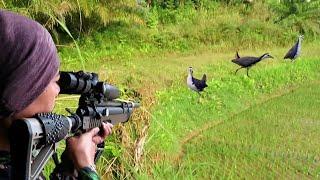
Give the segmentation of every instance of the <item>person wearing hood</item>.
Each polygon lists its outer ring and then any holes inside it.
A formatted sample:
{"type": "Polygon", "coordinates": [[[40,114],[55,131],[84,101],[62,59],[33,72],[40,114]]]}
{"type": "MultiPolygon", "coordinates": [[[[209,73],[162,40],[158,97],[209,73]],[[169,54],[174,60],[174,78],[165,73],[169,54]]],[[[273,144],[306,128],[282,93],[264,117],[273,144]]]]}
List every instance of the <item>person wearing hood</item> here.
{"type": "MultiPolygon", "coordinates": [[[[58,56],[56,47],[49,32],[40,24],[28,18],[9,11],[0,10],[0,179],[10,179],[10,142],[8,136],[8,130],[12,122],[18,119],[29,118],[38,113],[52,112],[55,102],[60,90],[58,83],[59,77],[59,70],[60,62],[58,56]]],[[[103,124],[104,133],[98,133],[100,128],[95,128],[79,136],[70,138],[67,141],[68,153],[79,173],[80,179],[100,179],[94,168],[94,157],[96,149],[96,145],[102,142],[111,132],[112,124],[103,124]]]]}

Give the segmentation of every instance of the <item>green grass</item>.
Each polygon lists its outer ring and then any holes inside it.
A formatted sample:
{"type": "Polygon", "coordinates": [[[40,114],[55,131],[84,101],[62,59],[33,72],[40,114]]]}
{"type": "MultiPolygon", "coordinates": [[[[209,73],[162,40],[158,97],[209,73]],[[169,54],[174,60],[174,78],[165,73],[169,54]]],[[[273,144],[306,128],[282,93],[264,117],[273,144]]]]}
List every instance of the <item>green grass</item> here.
{"type": "MultiPolygon", "coordinates": [[[[244,71],[240,72],[236,77],[233,73],[236,67],[231,65],[229,60],[223,59],[208,63],[195,71],[197,76],[202,76],[201,72],[206,72],[209,78],[208,87],[201,98],[186,88],[184,79],[175,83],[168,89],[157,92],[157,104],[153,109],[150,133],[146,149],[146,168],[143,174],[152,172],[152,176],[167,179],[174,177],[179,179],[187,177],[193,179],[215,177],[233,178],[237,177],[272,178],[279,174],[283,177],[302,176],[307,170],[311,177],[317,177],[316,168],[311,163],[316,154],[312,151],[318,147],[305,146],[307,127],[301,130],[298,123],[302,123],[303,119],[311,119],[319,117],[316,94],[306,91],[313,88],[316,92],[316,85],[312,86],[299,96],[293,96],[293,101],[284,100],[280,102],[275,101],[268,106],[268,99],[272,98],[295,89],[319,78],[319,71],[320,63],[316,52],[307,48],[305,56],[292,63],[288,61],[280,60],[282,49],[268,51],[277,57],[276,59],[262,62],[252,69],[251,78],[247,78],[244,71]],[[290,156],[293,155],[301,159],[292,166],[289,161],[284,162],[280,159],[273,159],[268,156],[290,156]],[[238,124],[242,110],[253,109],[251,114],[244,117],[243,123],[238,124]],[[288,124],[288,120],[300,113],[300,122],[288,124]],[[274,122],[278,120],[279,128],[267,127],[266,122],[274,122]],[[297,139],[293,142],[286,144],[287,140],[283,139],[284,136],[292,136],[291,140],[297,139]],[[276,134],[269,136],[270,133],[282,130],[286,132],[280,135],[276,134]],[[296,131],[290,131],[290,125],[298,127],[296,131]],[[292,151],[287,151],[289,146],[298,146],[292,151]],[[238,147],[243,147],[245,152],[237,151],[238,147]],[[308,158],[309,164],[304,164],[306,160],[300,158],[308,158]],[[291,171],[287,175],[285,172],[287,167],[291,171]],[[258,109],[263,112],[257,113],[252,113],[258,109]],[[289,109],[282,111],[280,107],[289,109]],[[304,107],[299,110],[299,104],[304,107]],[[280,143],[284,147],[277,147],[280,143]],[[262,108],[255,107],[261,104],[262,108]],[[215,131],[216,127],[220,130],[215,131]],[[252,122],[261,122],[256,124],[252,122]]],[[[203,60],[194,58],[193,62],[198,61],[196,65],[203,60]]],[[[313,138],[320,133],[313,135],[313,138]]]]}
{"type": "Polygon", "coordinates": [[[170,148],[177,149],[171,144],[177,141],[175,138],[171,139],[174,133],[173,137],[184,136],[185,132],[191,131],[199,125],[201,126],[208,121],[221,118],[228,117],[230,114],[235,113],[252,104],[261,94],[268,94],[280,88],[285,88],[293,85],[298,86],[298,85],[318,77],[318,72],[319,62],[317,58],[313,59],[305,58],[294,63],[286,62],[280,62],[272,67],[262,67],[258,65],[251,73],[251,79],[244,74],[239,73],[236,77],[233,73],[235,70],[231,70],[230,63],[221,62],[216,64],[210,64],[201,72],[206,72],[210,78],[208,84],[209,86],[203,94],[203,97],[199,98],[197,94],[191,91],[185,86],[183,81],[179,81],[176,85],[169,89],[157,93],[159,104],[154,108],[153,117],[154,126],[159,131],[159,124],[165,127],[165,130],[161,130],[161,133],[155,133],[153,138],[158,137],[161,142],[167,143],[170,148]],[[159,137],[164,136],[164,138],[159,137]]]}
{"type": "Polygon", "coordinates": [[[319,91],[320,82],[307,84],[302,87],[276,97],[270,99],[265,102],[249,108],[230,118],[218,125],[205,131],[201,134],[184,145],[184,156],[178,166],[174,168],[171,172],[165,172],[162,168],[157,175],[168,177],[171,175],[179,179],[188,177],[192,179],[205,178],[240,179],[244,178],[253,179],[273,179],[277,178],[284,179],[319,178],[320,169],[319,154],[320,116],[319,112],[320,104],[320,89],[319,91]]]}

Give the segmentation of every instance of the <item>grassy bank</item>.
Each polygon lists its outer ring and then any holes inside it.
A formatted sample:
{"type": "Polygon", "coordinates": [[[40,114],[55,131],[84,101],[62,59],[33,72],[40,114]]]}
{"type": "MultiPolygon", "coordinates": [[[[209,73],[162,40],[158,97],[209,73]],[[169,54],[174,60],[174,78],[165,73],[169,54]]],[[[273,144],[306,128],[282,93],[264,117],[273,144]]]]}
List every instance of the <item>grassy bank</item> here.
{"type": "Polygon", "coordinates": [[[40,22],[50,31],[58,45],[60,54],[63,60],[63,67],[77,69],[82,68],[77,51],[70,36],[58,22],[64,23],[79,44],[83,56],[85,67],[90,70],[99,65],[111,61],[130,61],[139,57],[143,58],[150,57],[165,56],[175,54],[202,54],[207,51],[212,51],[216,53],[239,50],[258,50],[264,48],[290,46],[296,39],[298,34],[304,34],[306,43],[319,41],[320,25],[318,21],[320,9],[319,2],[313,1],[309,3],[297,1],[288,2],[271,0],[265,1],[256,1],[248,5],[239,0],[231,1],[201,1],[201,7],[196,9],[191,1],[180,1],[180,6],[176,8],[171,4],[175,1],[157,1],[159,5],[148,8],[143,4],[138,4],[134,1],[126,0],[118,2],[110,1],[107,7],[104,1],[93,2],[89,1],[33,1],[29,2],[10,0],[0,2],[0,8],[11,10],[28,16],[40,22]],[[169,6],[161,6],[162,2],[167,2],[169,6]]]}
{"type": "MultiPolygon", "coordinates": [[[[152,121],[157,130],[161,130],[163,133],[156,133],[152,138],[160,137],[159,141],[155,139],[155,142],[167,142],[160,148],[171,147],[172,149],[179,150],[171,144],[178,143],[177,139],[170,139],[171,135],[174,134],[174,137],[179,138],[179,132],[181,132],[181,138],[187,132],[211,120],[224,118],[256,103],[258,97],[264,94],[271,95],[281,88],[288,88],[298,86],[304,83],[318,78],[319,72],[319,63],[318,58],[304,58],[299,61],[293,63],[287,62],[265,62],[264,66],[260,66],[251,72],[252,78],[248,78],[245,74],[234,76],[232,69],[232,65],[228,62],[223,61],[217,64],[214,63],[200,70],[206,72],[211,78],[208,83],[209,87],[200,99],[197,94],[192,92],[186,88],[184,81],[180,81],[173,87],[164,91],[159,91],[157,94],[159,104],[156,106],[153,115],[157,118],[152,121]],[[162,130],[158,127],[157,123],[161,123],[166,128],[162,130]],[[181,128],[181,131],[176,132],[173,130],[181,128]]],[[[156,145],[155,149],[160,149],[156,145]]]]}
{"type": "MultiPolygon", "coordinates": [[[[294,63],[277,60],[261,63],[251,74],[252,78],[247,78],[244,72],[237,76],[233,75],[229,62],[223,61],[209,64],[199,70],[208,74],[211,78],[208,83],[209,87],[200,99],[197,94],[192,92],[185,87],[184,81],[178,81],[173,87],[157,93],[158,104],[154,107],[151,127],[146,149],[146,158],[147,172],[151,169],[153,177],[185,177],[186,173],[190,177],[228,177],[237,176],[237,169],[231,165],[237,166],[240,171],[250,172],[241,168],[241,162],[254,161],[253,157],[241,156],[241,149],[236,157],[226,155],[222,157],[213,153],[220,150],[219,142],[212,141],[218,133],[225,143],[222,148],[228,148],[230,133],[234,133],[235,140],[239,137],[238,145],[242,146],[244,140],[249,147],[251,142],[259,145],[265,141],[272,141],[283,142],[283,146],[288,146],[284,142],[283,135],[268,137],[269,133],[258,129],[268,128],[265,123],[279,121],[279,130],[288,131],[286,123],[291,117],[294,125],[294,118],[298,113],[302,124],[303,119],[308,119],[310,114],[318,115],[313,106],[320,106],[314,97],[319,91],[315,87],[320,84],[310,85],[310,89],[315,88],[311,93],[300,93],[297,98],[293,95],[292,103],[285,100],[280,103],[272,103],[265,105],[275,97],[291,92],[300,87],[308,86],[309,82],[319,79],[319,69],[320,65],[318,57],[315,53],[313,57],[304,57],[294,63]],[[243,122],[253,123],[257,121],[262,124],[255,123],[254,128],[250,126],[246,129],[246,125],[241,123],[234,123],[240,114],[246,114],[250,109],[261,110],[256,115],[253,110],[248,116],[242,115],[243,122]],[[220,166],[224,158],[230,163],[214,171],[216,166],[220,166]],[[300,109],[299,105],[305,98],[307,106],[300,109]],[[251,139],[247,139],[248,133],[254,134],[251,139]],[[243,128],[245,132],[237,132],[237,128],[243,128]],[[274,107],[288,108],[288,110],[281,110],[274,107]],[[264,138],[262,142],[258,140],[260,136],[264,138]],[[228,129],[233,126],[233,130],[228,129]],[[219,127],[217,131],[215,126],[219,127]]],[[[267,149],[265,153],[273,153],[277,150],[274,144],[263,144],[267,149]]],[[[315,167],[310,163],[302,167],[312,169],[312,177],[317,176],[315,167]]],[[[307,129],[296,129],[301,137],[308,136],[307,129]]],[[[267,177],[268,170],[264,170],[255,177],[267,177]]],[[[312,152],[313,147],[307,146],[300,152],[312,152]]],[[[269,165],[276,166],[276,162],[268,158],[269,165]]],[[[303,141],[293,141],[296,145],[302,147],[303,141]]],[[[299,174],[294,174],[297,169],[293,168],[290,177],[299,174]]],[[[280,176],[286,176],[282,170],[280,176]]],[[[242,174],[244,178],[250,174],[242,174]]],[[[271,172],[270,177],[274,176],[271,172]]],[[[201,75],[200,71],[197,75],[201,75]]],[[[296,163],[304,163],[300,161],[296,163]]]]}
{"type": "MultiPolygon", "coordinates": [[[[222,121],[217,120],[211,117],[210,122],[206,122],[212,126],[189,138],[186,142],[180,142],[180,157],[173,163],[168,163],[168,161],[160,161],[153,169],[153,176],[157,179],[206,179],[210,178],[233,179],[294,179],[298,178],[307,179],[319,178],[319,149],[320,141],[318,141],[320,116],[317,110],[320,108],[319,95],[319,82],[307,83],[297,89],[293,89],[270,99],[259,104],[256,104],[222,121]]],[[[177,127],[175,134],[178,132],[177,127]]]]}

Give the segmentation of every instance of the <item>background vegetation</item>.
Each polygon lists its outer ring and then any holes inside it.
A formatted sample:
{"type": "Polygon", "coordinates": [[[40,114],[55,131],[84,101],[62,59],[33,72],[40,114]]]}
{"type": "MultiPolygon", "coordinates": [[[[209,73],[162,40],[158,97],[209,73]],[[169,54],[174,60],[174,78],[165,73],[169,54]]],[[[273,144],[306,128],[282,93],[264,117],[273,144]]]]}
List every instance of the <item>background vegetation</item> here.
{"type": "MultiPolygon", "coordinates": [[[[260,0],[152,0],[148,1],[114,0],[30,0],[26,1],[14,0],[1,0],[0,7],[31,17],[45,26],[51,33],[57,45],[62,62],[62,70],[83,70],[99,72],[100,78],[118,86],[123,92],[123,98],[141,101],[143,106],[135,113],[131,122],[115,128],[114,134],[108,141],[105,154],[99,163],[99,172],[105,178],[151,178],[170,179],[174,178],[245,177],[297,177],[313,178],[319,175],[317,148],[319,143],[316,139],[319,115],[314,107],[320,107],[315,99],[318,93],[315,89],[319,75],[319,66],[320,2],[316,0],[260,0]],[[252,78],[248,78],[240,72],[238,76],[233,75],[234,67],[230,62],[236,50],[240,50],[240,55],[258,55],[269,51],[276,59],[261,63],[252,72],[252,78]],[[203,97],[199,98],[185,87],[186,69],[189,65],[195,67],[195,76],[200,76],[202,72],[206,72],[209,79],[209,87],[203,97]],[[297,62],[292,63],[281,60],[287,50],[295,41],[298,34],[304,34],[303,55],[297,62]],[[314,139],[312,146],[304,144],[304,139],[314,139]],[[299,141],[292,141],[285,137],[298,136],[299,141]],[[304,121],[316,124],[312,127],[307,125],[301,126],[304,121]],[[283,114],[278,111],[282,108],[292,109],[283,114]],[[79,49],[74,45],[73,38],[79,45],[79,49]],[[262,109],[257,107],[261,104],[262,109]]],[[[76,108],[77,97],[61,96],[55,111],[63,114],[66,106],[76,108]]],[[[45,171],[50,172],[50,164],[45,171]]]]}

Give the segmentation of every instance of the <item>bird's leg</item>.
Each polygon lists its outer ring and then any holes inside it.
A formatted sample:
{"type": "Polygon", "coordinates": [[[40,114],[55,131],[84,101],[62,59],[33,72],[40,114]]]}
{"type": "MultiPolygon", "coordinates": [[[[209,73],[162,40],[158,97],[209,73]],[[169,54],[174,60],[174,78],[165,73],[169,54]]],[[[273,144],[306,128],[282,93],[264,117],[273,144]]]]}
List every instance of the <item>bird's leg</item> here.
{"type": "Polygon", "coordinates": [[[237,74],[238,70],[242,69],[244,67],[242,67],[238,68],[235,72],[235,76],[237,74]]]}
{"type": "Polygon", "coordinates": [[[199,95],[197,103],[201,103],[201,100],[202,96],[200,92],[197,92],[199,95]]]}
{"type": "Polygon", "coordinates": [[[248,71],[249,73],[249,68],[245,68],[247,69],[247,76],[250,77],[248,71]]]}

